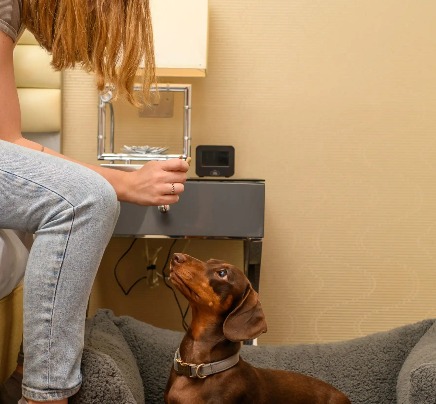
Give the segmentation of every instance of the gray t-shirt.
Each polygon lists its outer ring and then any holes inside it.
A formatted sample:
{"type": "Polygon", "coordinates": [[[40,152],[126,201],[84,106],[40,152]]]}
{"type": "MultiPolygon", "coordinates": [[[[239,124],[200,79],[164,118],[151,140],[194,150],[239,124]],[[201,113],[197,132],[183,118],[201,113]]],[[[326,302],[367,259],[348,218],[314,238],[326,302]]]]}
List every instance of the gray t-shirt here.
{"type": "Polygon", "coordinates": [[[0,31],[2,31],[12,38],[13,41],[16,42],[20,34],[22,29],[21,18],[22,4],[22,0],[0,0],[0,31]]]}

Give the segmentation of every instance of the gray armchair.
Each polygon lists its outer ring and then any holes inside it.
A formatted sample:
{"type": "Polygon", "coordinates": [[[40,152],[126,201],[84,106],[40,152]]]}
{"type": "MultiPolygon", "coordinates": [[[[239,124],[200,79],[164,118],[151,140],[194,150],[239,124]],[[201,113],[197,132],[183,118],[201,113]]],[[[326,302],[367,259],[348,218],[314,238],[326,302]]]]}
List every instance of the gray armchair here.
{"type": "MultiPolygon", "coordinates": [[[[241,353],[245,360],[256,366],[292,370],[311,375],[327,381],[346,393],[354,404],[383,404],[388,403],[411,404],[427,404],[436,403],[436,326],[431,319],[344,342],[320,344],[281,346],[243,346],[241,353]]],[[[85,348],[82,362],[83,384],[78,394],[69,400],[74,404],[89,404],[102,403],[109,404],[162,403],[164,391],[175,351],[182,337],[182,333],[157,328],[129,317],[116,317],[110,310],[101,310],[87,322],[85,348]]]]}

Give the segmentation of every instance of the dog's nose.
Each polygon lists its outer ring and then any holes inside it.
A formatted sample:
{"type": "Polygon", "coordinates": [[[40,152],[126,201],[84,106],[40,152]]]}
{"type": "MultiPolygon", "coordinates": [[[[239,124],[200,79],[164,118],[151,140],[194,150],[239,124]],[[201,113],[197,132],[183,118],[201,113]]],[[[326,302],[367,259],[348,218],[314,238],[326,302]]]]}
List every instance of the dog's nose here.
{"type": "Polygon", "coordinates": [[[174,264],[181,264],[185,262],[186,260],[186,256],[184,254],[180,253],[175,253],[173,254],[173,258],[172,260],[174,264]]]}

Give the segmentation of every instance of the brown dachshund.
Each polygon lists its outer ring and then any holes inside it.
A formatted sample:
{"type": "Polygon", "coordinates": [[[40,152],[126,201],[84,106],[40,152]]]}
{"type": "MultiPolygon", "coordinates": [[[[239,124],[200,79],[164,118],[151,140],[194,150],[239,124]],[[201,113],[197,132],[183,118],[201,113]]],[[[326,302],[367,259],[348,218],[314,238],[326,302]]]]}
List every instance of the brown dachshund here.
{"type": "Polygon", "coordinates": [[[323,404],[352,404],[344,394],[325,382],[302,374],[286,371],[255,368],[244,361],[239,357],[241,341],[254,339],[267,330],[265,319],[258,296],[242,271],[231,265],[222,261],[211,259],[206,263],[184,254],[176,253],[171,260],[170,278],[172,282],[188,300],[192,310],[192,319],[191,324],[175,355],[174,364],[167,384],[164,398],[166,403],[220,403],[231,404],[252,403],[323,404]]]}

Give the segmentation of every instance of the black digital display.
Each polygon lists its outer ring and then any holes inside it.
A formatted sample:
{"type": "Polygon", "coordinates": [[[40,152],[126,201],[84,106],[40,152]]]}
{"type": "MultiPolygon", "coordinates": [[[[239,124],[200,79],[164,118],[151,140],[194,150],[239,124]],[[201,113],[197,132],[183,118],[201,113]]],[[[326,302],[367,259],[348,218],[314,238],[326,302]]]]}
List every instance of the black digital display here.
{"type": "Polygon", "coordinates": [[[229,152],[227,151],[203,151],[202,156],[202,165],[206,167],[228,167],[229,165],[229,152]]]}
{"type": "Polygon", "coordinates": [[[217,177],[229,177],[235,174],[235,150],[233,146],[209,145],[199,145],[196,149],[196,174],[200,177],[208,176],[217,177]]]}

